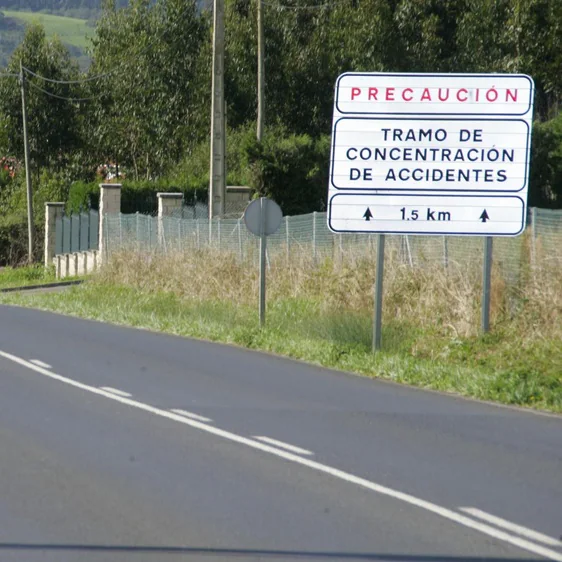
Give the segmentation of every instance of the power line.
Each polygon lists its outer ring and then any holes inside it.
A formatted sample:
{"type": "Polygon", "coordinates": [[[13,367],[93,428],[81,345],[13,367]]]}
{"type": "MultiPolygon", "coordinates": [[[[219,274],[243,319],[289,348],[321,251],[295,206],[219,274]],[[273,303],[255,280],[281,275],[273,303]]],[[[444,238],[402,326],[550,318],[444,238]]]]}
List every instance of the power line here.
{"type": "MultiPolygon", "coordinates": [[[[22,67],[26,72],[35,77],[44,81],[56,84],[80,84],[101,79],[111,75],[117,72],[126,65],[123,60],[121,64],[109,71],[90,77],[78,80],[58,80],[45,77],[36,73],[25,67],[22,67]]],[[[146,54],[158,39],[156,36],[153,40],[148,42],[137,56],[146,54]]],[[[188,3],[176,18],[182,17],[191,7],[188,3]]],[[[0,75],[19,77],[18,74],[5,73],[0,75]]],[[[41,90],[48,95],[52,95],[54,97],[60,97],[45,91],[41,90]]],[[[81,98],[85,100],[94,98],[81,98]]],[[[76,101],[81,101],[81,99],[76,99],[76,101]]],[[[41,89],[38,86],[37,89],[41,89]]]]}
{"type": "MultiPolygon", "coordinates": [[[[99,74],[86,78],[78,80],[58,80],[45,77],[36,73],[25,67],[22,68],[29,74],[44,81],[56,84],[80,84],[101,79],[113,74],[125,66],[124,60],[120,65],[104,73],[99,74]]],[[[148,42],[137,56],[146,54],[157,40],[155,37],[153,40],[148,42]]],[[[189,4],[177,17],[183,16],[190,8],[189,4]]],[[[13,74],[13,76],[20,77],[16,74],[13,74]]],[[[11,75],[10,73],[5,75],[11,75]]],[[[59,97],[53,95],[55,97],[59,97]]]]}
{"type": "Polygon", "coordinates": [[[100,79],[108,76],[116,72],[117,69],[112,70],[105,73],[86,78],[79,80],[57,80],[45,77],[35,73],[26,67],[22,67],[27,73],[35,77],[47,82],[58,84],[80,84],[100,79]]]}
{"type": "Polygon", "coordinates": [[[48,91],[38,86],[32,82],[27,82],[28,85],[41,92],[51,97],[67,101],[79,102],[80,101],[88,101],[96,99],[102,96],[101,95],[89,97],[81,98],[74,98],[61,96],[48,91]]]}

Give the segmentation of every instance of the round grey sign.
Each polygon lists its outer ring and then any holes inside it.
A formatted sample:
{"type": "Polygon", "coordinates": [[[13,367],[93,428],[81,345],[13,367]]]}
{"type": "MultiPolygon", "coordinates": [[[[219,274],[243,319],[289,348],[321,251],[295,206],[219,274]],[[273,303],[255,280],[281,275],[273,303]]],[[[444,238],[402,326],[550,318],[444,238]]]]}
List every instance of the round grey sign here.
{"type": "Polygon", "coordinates": [[[244,214],[244,222],[249,231],[258,236],[262,235],[262,219],[263,221],[263,234],[267,236],[275,233],[279,227],[283,216],[281,209],[277,203],[270,199],[265,198],[261,198],[252,201],[246,208],[244,214]]]}

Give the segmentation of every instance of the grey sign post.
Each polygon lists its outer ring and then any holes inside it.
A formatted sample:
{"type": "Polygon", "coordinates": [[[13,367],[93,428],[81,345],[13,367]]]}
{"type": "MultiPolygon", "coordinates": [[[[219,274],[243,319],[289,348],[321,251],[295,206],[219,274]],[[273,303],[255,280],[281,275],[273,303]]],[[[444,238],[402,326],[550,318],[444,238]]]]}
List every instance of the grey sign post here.
{"type": "Polygon", "coordinates": [[[244,213],[244,221],[246,226],[251,233],[260,237],[260,265],[259,316],[260,326],[265,325],[266,303],[266,259],[267,237],[277,231],[280,225],[282,218],[282,212],[278,204],[268,198],[261,198],[251,202],[247,207],[244,213]]]}

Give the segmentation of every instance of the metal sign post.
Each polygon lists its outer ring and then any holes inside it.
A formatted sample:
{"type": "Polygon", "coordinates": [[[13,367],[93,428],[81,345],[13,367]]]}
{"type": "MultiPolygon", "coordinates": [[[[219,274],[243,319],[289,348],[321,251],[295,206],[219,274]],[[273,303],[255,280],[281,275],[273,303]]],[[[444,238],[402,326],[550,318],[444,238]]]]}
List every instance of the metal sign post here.
{"type": "Polygon", "coordinates": [[[259,290],[259,317],[260,327],[265,326],[266,306],[266,260],[267,236],[275,233],[278,229],[281,223],[282,217],[282,212],[279,206],[272,200],[265,198],[261,198],[251,202],[247,207],[244,213],[244,221],[249,231],[255,235],[260,237],[260,256],[259,267],[260,271],[259,290]]]}
{"type": "Polygon", "coordinates": [[[484,246],[483,277],[482,308],[482,313],[481,322],[482,332],[485,333],[489,332],[490,326],[490,313],[491,291],[491,279],[492,261],[493,239],[492,237],[487,237],[486,236],[484,246]]]}
{"type": "Polygon", "coordinates": [[[267,238],[265,233],[266,229],[266,221],[267,219],[265,209],[264,198],[260,198],[260,259],[259,267],[260,269],[259,304],[259,319],[260,327],[263,327],[265,323],[266,301],[266,260],[267,238]]]}
{"type": "Polygon", "coordinates": [[[385,238],[385,234],[379,234],[377,244],[377,260],[376,267],[375,290],[375,309],[373,331],[373,338],[372,347],[373,351],[378,351],[381,349],[382,335],[382,318],[383,296],[384,261],[385,238]]]}
{"type": "MultiPolygon", "coordinates": [[[[444,74],[346,73],[337,79],[334,106],[328,203],[328,226],[335,233],[368,233],[413,235],[480,236],[489,238],[486,247],[489,255],[485,262],[489,266],[492,236],[518,236],[526,226],[528,180],[534,89],[533,79],[525,75],[493,74],[444,74]]],[[[374,349],[380,347],[380,331],[372,337],[374,349]]],[[[489,330],[489,315],[485,319],[483,310],[483,330],[489,330]]],[[[483,297],[489,312],[489,291],[483,297]]]]}

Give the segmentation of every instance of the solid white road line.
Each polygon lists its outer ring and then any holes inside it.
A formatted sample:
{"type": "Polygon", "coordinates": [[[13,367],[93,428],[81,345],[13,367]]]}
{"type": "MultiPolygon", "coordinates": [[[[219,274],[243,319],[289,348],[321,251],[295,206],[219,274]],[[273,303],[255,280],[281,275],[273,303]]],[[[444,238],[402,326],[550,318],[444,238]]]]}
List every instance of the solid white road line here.
{"type": "Polygon", "coordinates": [[[42,367],[48,369],[52,368],[52,366],[37,359],[31,359],[30,362],[37,366],[42,367]]]}
{"type": "Polygon", "coordinates": [[[21,358],[0,350],[0,356],[37,372],[47,377],[93,394],[96,394],[146,412],[199,429],[211,434],[279,457],[356,485],[382,495],[387,496],[438,515],[446,519],[482,533],[496,539],[557,562],[562,562],[562,553],[541,546],[520,537],[515,536],[470,518],[457,512],[411,495],[379,484],[318,462],[281,450],[260,442],[169,412],[132,399],[118,396],[99,388],[88,385],[52,372],[37,366],[21,358]]]}
{"type": "Polygon", "coordinates": [[[295,453],[305,455],[313,455],[313,453],[307,450],[287,443],[277,440],[263,436],[253,436],[253,438],[270,444],[275,445],[281,448],[286,449],[295,453]]]}
{"type": "Polygon", "coordinates": [[[121,390],[105,386],[107,387],[99,387],[103,390],[118,396],[125,397],[130,397],[133,395],[131,394],[121,390]]]}
{"type": "Polygon", "coordinates": [[[551,546],[558,547],[562,547],[562,542],[552,537],[528,528],[503,519],[473,507],[459,507],[460,510],[471,515],[476,518],[484,520],[499,527],[503,528],[538,542],[551,546]]]}
{"type": "Polygon", "coordinates": [[[201,422],[205,422],[208,423],[213,421],[212,419],[180,409],[172,409],[171,412],[184,416],[188,418],[196,420],[201,422]]]}

